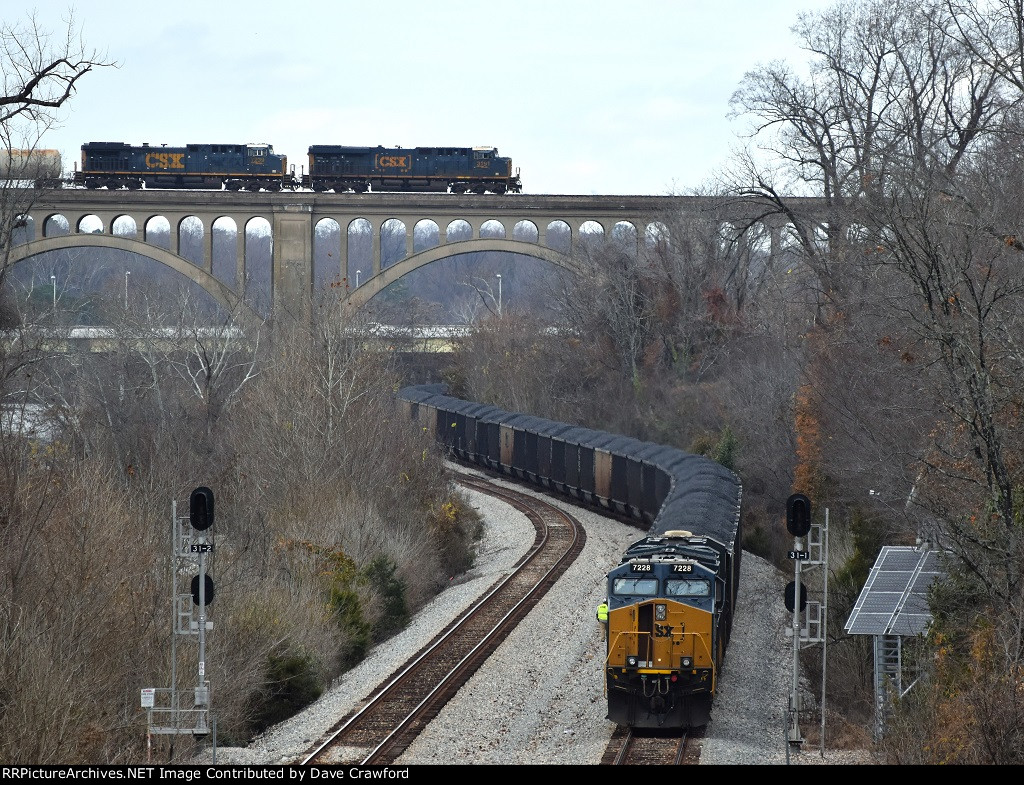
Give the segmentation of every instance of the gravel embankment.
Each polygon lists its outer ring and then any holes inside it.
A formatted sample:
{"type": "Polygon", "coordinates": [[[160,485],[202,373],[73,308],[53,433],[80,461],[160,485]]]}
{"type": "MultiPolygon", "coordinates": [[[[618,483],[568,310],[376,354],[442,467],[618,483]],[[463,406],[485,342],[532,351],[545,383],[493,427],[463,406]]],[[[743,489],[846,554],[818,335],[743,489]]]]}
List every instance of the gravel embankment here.
{"type": "MultiPolygon", "coordinates": [[[[603,633],[594,613],[604,593],[604,576],[628,544],[643,535],[634,528],[581,508],[564,504],[583,520],[588,535],[585,549],[566,573],[402,756],[397,764],[598,764],[615,725],[606,720],[603,687],[603,633]]],[[[787,764],[784,717],[792,674],[792,643],[783,636],[788,620],[782,600],[786,577],[760,558],[744,553],[738,611],[712,718],[703,743],[701,764],[787,764]]],[[[361,665],[341,677],[318,701],[301,714],[265,732],[248,747],[216,749],[217,764],[283,764],[299,758],[340,718],[515,564],[533,541],[533,529],[527,518],[499,500],[466,491],[485,519],[486,531],[474,571],[423,609],[406,630],[375,648],[361,665]]],[[[789,755],[789,764],[871,763],[867,753],[827,752],[822,756],[816,748],[789,755]]],[[[209,749],[201,758],[210,763],[209,749]]]]}

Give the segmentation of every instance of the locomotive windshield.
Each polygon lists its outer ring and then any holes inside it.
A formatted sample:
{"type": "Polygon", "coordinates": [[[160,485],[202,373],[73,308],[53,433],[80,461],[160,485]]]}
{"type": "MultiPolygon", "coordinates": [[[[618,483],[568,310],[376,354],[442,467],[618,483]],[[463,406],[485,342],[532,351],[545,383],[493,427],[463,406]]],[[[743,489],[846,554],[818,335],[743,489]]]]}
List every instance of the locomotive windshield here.
{"type": "Polygon", "coordinates": [[[617,595],[641,595],[652,596],[657,594],[658,586],[658,580],[654,578],[620,577],[613,580],[613,592],[617,595]]]}
{"type": "Polygon", "coordinates": [[[701,579],[670,579],[666,581],[665,592],[667,596],[700,597],[710,596],[710,585],[709,581],[701,579]]]}

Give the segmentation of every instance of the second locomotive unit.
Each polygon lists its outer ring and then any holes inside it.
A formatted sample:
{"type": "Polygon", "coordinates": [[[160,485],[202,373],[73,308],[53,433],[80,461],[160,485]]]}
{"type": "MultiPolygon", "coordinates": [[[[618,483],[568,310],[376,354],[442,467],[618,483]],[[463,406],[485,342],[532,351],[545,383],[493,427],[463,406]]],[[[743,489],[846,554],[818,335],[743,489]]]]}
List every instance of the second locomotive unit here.
{"type": "Polygon", "coordinates": [[[332,145],[309,146],[309,174],[302,177],[302,184],[316,191],[354,192],[379,191],[420,191],[482,194],[488,192],[499,194],[520,192],[522,187],[518,172],[513,173],[511,159],[499,156],[495,147],[427,147],[405,148],[363,147],[332,145]]]}
{"type": "Polygon", "coordinates": [[[82,145],[81,169],[74,172],[72,183],[92,189],[103,187],[110,189],[127,188],[131,190],[146,188],[261,190],[276,191],[295,188],[298,184],[293,172],[288,171],[287,157],[275,154],[271,144],[190,144],[180,147],[140,145],[134,146],[119,142],[91,142],[82,145]]]}
{"type": "Polygon", "coordinates": [[[606,575],[607,635],[604,675],[609,719],[620,725],[643,728],[687,728],[703,726],[708,721],[734,618],[741,557],[741,485],[736,474],[710,459],[670,447],[521,414],[450,397],[440,385],[406,387],[398,393],[410,416],[435,435],[454,457],[566,495],[576,500],[632,519],[647,535],[633,543],[606,575]]]}

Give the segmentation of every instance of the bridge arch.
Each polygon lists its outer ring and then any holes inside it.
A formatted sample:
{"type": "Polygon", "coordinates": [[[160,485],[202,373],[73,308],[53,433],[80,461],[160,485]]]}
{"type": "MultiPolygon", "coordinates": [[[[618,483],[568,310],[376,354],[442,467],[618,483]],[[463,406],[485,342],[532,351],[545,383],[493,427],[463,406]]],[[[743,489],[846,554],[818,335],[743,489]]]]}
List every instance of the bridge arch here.
{"type": "Polygon", "coordinates": [[[164,265],[187,277],[212,296],[229,313],[239,312],[252,319],[257,319],[255,312],[235,294],[233,290],[209,273],[177,255],[158,246],[139,240],[107,234],[72,234],[45,237],[11,247],[9,263],[13,265],[42,253],[80,247],[118,249],[134,253],[164,265]]]}
{"type": "Polygon", "coordinates": [[[375,295],[405,275],[436,261],[476,252],[505,252],[534,257],[551,263],[574,274],[578,274],[579,270],[569,255],[545,246],[523,241],[491,238],[484,238],[437,245],[405,257],[369,278],[345,298],[344,304],[357,308],[363,306],[375,295]]]}

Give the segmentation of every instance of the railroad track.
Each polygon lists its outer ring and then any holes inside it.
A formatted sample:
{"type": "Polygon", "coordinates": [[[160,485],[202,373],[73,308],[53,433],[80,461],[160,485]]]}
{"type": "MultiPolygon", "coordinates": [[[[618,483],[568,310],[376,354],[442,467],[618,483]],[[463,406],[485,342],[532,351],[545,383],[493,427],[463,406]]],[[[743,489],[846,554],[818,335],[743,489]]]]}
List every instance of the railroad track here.
{"type": "Polygon", "coordinates": [[[612,736],[601,763],[613,765],[690,765],[699,763],[699,740],[704,736],[704,728],[688,731],[673,730],[669,731],[661,731],[645,729],[631,729],[619,726],[612,736]]]}
{"type": "Polygon", "coordinates": [[[460,484],[501,499],[523,512],[532,522],[536,531],[534,544],[509,576],[495,584],[479,601],[402,666],[394,677],[380,686],[361,708],[346,717],[297,763],[304,765],[334,765],[341,764],[386,765],[395,761],[566,570],[583,548],[586,534],[578,518],[540,499],[492,484],[479,476],[459,473],[460,484]]]}

